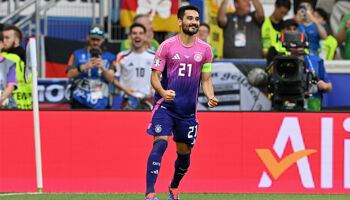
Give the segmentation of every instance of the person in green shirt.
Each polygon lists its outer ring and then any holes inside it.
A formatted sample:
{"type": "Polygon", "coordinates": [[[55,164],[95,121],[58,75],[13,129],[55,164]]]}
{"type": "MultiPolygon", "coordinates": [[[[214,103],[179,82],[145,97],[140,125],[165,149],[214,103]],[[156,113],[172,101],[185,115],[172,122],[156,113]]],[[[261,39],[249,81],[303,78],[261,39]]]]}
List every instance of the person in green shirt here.
{"type": "Polygon", "coordinates": [[[281,27],[283,23],[283,19],[288,13],[291,7],[291,3],[290,0],[276,0],[275,5],[274,11],[270,17],[266,17],[262,26],[261,31],[263,47],[263,56],[266,57],[267,55],[268,49],[276,43],[277,39],[280,35],[281,27]]]}
{"type": "Polygon", "coordinates": [[[345,14],[339,27],[338,32],[336,36],[336,40],[338,41],[338,44],[342,44],[345,40],[345,54],[344,59],[346,60],[350,60],[350,28],[349,30],[350,24],[350,12],[346,14],[345,14]]]}
{"type": "MultiPolygon", "coordinates": [[[[146,40],[145,42],[146,48],[150,48],[151,50],[156,51],[159,45],[159,43],[153,38],[154,36],[153,27],[152,22],[148,16],[148,15],[143,14],[139,14],[134,17],[134,23],[138,23],[141,24],[146,27],[146,40]]],[[[121,44],[120,51],[123,51],[131,48],[132,44],[132,41],[129,39],[125,39],[121,44]]]]}
{"type": "MultiPolygon", "coordinates": [[[[203,22],[201,22],[199,28],[197,37],[203,41],[207,42],[210,31],[210,27],[207,23],[203,22]]],[[[217,48],[213,45],[209,43],[210,47],[211,45],[212,52],[214,56],[214,59],[217,59],[218,57],[218,52],[217,48]]]]}
{"type": "Polygon", "coordinates": [[[26,70],[25,66],[26,58],[26,53],[24,49],[20,45],[23,39],[23,33],[21,29],[13,25],[8,25],[3,28],[4,42],[4,49],[3,56],[17,64],[16,65],[16,73],[18,84],[18,88],[13,93],[15,99],[17,104],[17,108],[24,110],[32,109],[32,85],[31,76],[28,80],[28,83],[25,79],[25,75],[24,74],[26,70]]]}

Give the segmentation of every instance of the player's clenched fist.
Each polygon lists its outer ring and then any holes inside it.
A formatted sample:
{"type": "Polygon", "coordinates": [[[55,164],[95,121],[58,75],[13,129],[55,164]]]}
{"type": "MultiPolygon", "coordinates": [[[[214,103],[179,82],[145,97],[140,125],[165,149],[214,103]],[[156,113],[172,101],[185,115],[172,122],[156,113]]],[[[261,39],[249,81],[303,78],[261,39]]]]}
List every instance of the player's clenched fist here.
{"type": "Polygon", "coordinates": [[[212,108],[218,105],[218,99],[213,96],[209,98],[208,101],[208,105],[211,109],[212,108]]]}
{"type": "Polygon", "coordinates": [[[171,90],[165,90],[165,91],[162,96],[164,98],[165,102],[168,102],[174,100],[175,96],[175,91],[171,90]]]}

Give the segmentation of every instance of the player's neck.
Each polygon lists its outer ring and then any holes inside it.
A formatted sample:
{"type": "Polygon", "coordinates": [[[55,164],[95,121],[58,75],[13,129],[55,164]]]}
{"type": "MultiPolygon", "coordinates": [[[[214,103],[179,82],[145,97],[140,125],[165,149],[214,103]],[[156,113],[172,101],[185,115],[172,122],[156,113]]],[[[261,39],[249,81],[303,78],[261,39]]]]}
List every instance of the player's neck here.
{"type": "Polygon", "coordinates": [[[133,47],[133,52],[138,53],[142,53],[146,50],[146,46],[142,45],[144,46],[137,48],[133,47]]]}
{"type": "Polygon", "coordinates": [[[182,44],[187,47],[191,47],[195,41],[195,37],[196,39],[195,35],[189,35],[182,33],[179,34],[179,39],[182,44]]]}

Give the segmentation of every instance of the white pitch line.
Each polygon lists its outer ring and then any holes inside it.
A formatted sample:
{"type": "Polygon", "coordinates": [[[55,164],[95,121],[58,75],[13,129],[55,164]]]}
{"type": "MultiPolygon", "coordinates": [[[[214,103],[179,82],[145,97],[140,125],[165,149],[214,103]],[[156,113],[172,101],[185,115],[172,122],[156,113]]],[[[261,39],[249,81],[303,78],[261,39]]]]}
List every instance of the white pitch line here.
{"type": "Polygon", "coordinates": [[[27,194],[32,195],[38,194],[42,194],[44,193],[40,193],[34,192],[36,193],[0,193],[0,196],[8,196],[23,195],[29,195],[27,194]]]}

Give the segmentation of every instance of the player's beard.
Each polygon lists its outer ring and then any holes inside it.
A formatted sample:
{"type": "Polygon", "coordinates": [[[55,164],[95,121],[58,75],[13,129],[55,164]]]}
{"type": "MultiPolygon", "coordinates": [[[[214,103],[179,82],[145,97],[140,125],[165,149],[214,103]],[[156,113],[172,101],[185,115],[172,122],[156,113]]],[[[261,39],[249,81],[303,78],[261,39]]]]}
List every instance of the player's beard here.
{"type": "Polygon", "coordinates": [[[183,23],[182,25],[182,29],[184,33],[191,36],[197,33],[198,31],[198,26],[197,24],[187,25],[183,23]],[[190,27],[194,27],[197,28],[193,31],[190,30],[190,27]]]}

